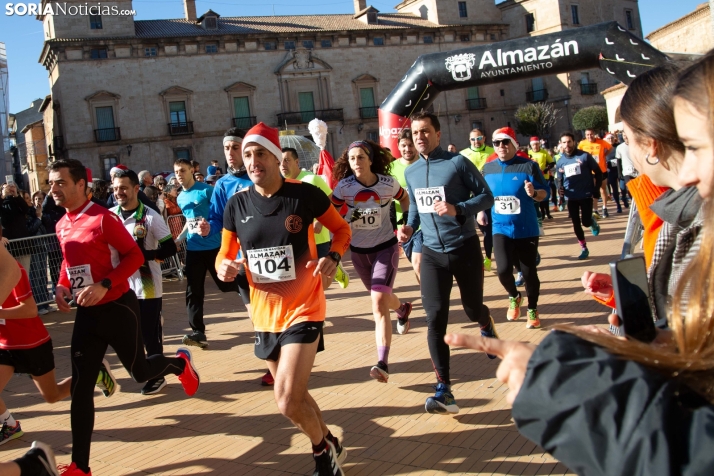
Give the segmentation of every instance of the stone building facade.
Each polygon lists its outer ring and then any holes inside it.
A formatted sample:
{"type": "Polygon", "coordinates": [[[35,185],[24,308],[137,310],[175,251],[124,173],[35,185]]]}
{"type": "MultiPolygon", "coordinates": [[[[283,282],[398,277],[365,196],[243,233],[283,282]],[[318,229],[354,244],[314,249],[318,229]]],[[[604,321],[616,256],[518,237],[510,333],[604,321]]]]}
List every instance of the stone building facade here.
{"type": "MultiPolygon", "coordinates": [[[[377,108],[419,55],[563,30],[615,19],[642,37],[636,0],[508,0],[495,6],[493,0],[406,0],[396,6],[396,13],[384,13],[355,0],[355,14],[257,17],[223,17],[211,10],[197,18],[194,0],[184,0],[184,19],[134,21],[131,16],[66,16],[59,14],[42,16],[46,42],[40,60],[48,70],[51,85],[53,117],[52,136],[61,140],[50,155],[77,158],[92,169],[94,177],[105,177],[113,164],[121,162],[135,169],[170,170],[175,157],[191,157],[205,166],[214,158],[222,159],[221,136],[232,125],[247,128],[258,120],[308,136],[307,122],[315,116],[326,121],[331,129],[327,147],[336,156],[353,140],[368,138],[378,140],[377,108]]],[[[605,102],[597,91],[612,86],[614,81],[597,71],[582,72],[442,93],[431,107],[442,119],[442,142],[465,147],[471,127],[480,126],[487,134],[507,124],[515,126],[514,111],[527,101],[550,100],[563,110],[558,130],[567,128],[573,113],[580,107],[605,102]]],[[[133,9],[131,0],[101,2],[102,8],[133,9]]]]}
{"type": "Polygon", "coordinates": [[[711,3],[702,3],[692,12],[650,33],[647,38],[653,46],[662,51],[677,53],[703,54],[714,48],[714,17],[711,11],[711,3]]]}

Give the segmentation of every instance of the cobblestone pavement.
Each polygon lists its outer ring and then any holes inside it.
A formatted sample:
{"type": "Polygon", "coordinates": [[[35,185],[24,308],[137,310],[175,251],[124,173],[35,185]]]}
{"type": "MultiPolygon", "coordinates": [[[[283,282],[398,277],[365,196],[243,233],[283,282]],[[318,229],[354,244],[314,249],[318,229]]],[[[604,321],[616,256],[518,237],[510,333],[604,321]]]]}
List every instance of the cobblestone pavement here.
{"type": "MultiPolygon", "coordinates": [[[[321,407],[327,425],[344,441],[349,453],[345,471],[348,476],[377,475],[490,474],[506,475],[568,474],[569,470],[516,432],[505,397],[507,388],[494,378],[498,362],[468,350],[453,350],[451,363],[454,394],[462,411],[456,417],[425,414],[423,401],[433,391],[434,377],[426,343],[426,327],[417,282],[408,262],[402,257],[395,290],[402,300],[414,300],[411,331],[403,337],[395,333],[390,354],[390,379],[387,385],[369,379],[369,367],[377,362],[370,299],[347,259],[345,264],[353,281],[345,291],[334,284],[327,294],[326,351],[317,355],[309,389],[321,407]]],[[[111,350],[107,357],[122,387],[120,393],[106,399],[96,392],[96,419],[90,465],[95,476],[159,474],[264,475],[293,474],[311,475],[314,468],[309,443],[277,410],[271,390],[258,385],[266,366],[253,355],[253,330],[239,296],[221,294],[208,277],[206,303],[207,334],[211,346],[193,353],[203,381],[195,398],[186,398],[176,377],[168,376],[169,384],[159,395],[144,397],[139,392],[142,385],[132,381],[111,350]]],[[[580,250],[565,212],[559,212],[545,222],[546,236],[541,239],[541,296],[539,308],[544,327],[558,323],[605,324],[607,310],[581,293],[580,277],[586,269],[607,272],[607,263],[619,256],[627,215],[616,215],[602,222],[602,233],[596,238],[587,233],[592,258],[583,262],[576,260],[580,250]]],[[[70,463],[71,438],[68,400],[52,405],[45,404],[27,376],[15,376],[1,395],[25,431],[25,435],[0,447],[0,460],[14,459],[26,451],[33,440],[45,441],[55,449],[60,463],[70,463]]],[[[523,316],[518,322],[506,322],[507,297],[494,272],[486,273],[485,302],[491,309],[502,338],[539,342],[548,330],[526,330],[523,316]]],[[[166,354],[174,352],[188,327],[184,301],[185,282],[166,282],[164,299],[165,345],[166,354]]],[[[69,347],[74,315],[55,312],[43,317],[53,338],[58,379],[70,375],[69,347]]],[[[461,308],[456,286],[451,300],[450,331],[478,334],[478,325],[469,322],[461,308]]]]}

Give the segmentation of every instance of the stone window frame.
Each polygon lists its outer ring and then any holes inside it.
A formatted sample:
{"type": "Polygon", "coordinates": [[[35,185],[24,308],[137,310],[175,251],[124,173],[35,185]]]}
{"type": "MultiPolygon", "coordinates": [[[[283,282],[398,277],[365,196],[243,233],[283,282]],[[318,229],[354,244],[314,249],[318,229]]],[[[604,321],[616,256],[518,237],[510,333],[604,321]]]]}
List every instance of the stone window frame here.
{"type": "Polygon", "coordinates": [[[98,128],[96,113],[96,108],[101,107],[106,107],[111,106],[113,115],[114,128],[121,129],[118,113],[121,96],[117,94],[108,91],[102,90],[84,98],[87,101],[92,125],[92,132],[98,128]]]}
{"type": "Polygon", "coordinates": [[[234,99],[240,97],[248,97],[250,111],[253,116],[257,116],[255,105],[255,96],[256,86],[244,82],[238,81],[223,89],[227,95],[228,107],[231,127],[233,127],[233,121],[235,112],[234,109],[234,99]]]}
{"type": "Polygon", "coordinates": [[[634,10],[630,8],[625,8],[624,11],[625,26],[628,30],[633,31],[637,30],[636,24],[636,20],[634,10]],[[628,24],[628,12],[630,15],[631,25],[628,24]]]}
{"type": "Polygon", "coordinates": [[[422,42],[425,44],[433,44],[434,42],[434,36],[432,35],[423,35],[422,38],[422,42]],[[428,42],[427,40],[428,38],[428,42]]]}
{"type": "Polygon", "coordinates": [[[275,41],[264,41],[263,43],[265,51],[276,51],[277,49],[277,42],[275,41]]]}
{"type": "Polygon", "coordinates": [[[94,60],[108,59],[109,57],[109,48],[106,46],[100,46],[98,47],[90,48],[89,51],[89,59],[94,60]],[[105,56],[101,56],[99,53],[96,57],[92,55],[94,51],[100,52],[104,50],[105,56]]]}
{"type": "MultiPolygon", "coordinates": [[[[372,87],[375,101],[375,107],[379,107],[380,102],[379,98],[380,98],[379,84],[380,80],[376,77],[368,73],[364,73],[356,77],[352,80],[354,100],[357,106],[358,114],[362,107],[360,89],[372,87]]],[[[371,118],[363,119],[369,121],[378,119],[378,117],[371,118]]]]}
{"type": "Polygon", "coordinates": [[[458,4],[459,18],[468,18],[467,2],[465,1],[459,1],[458,4]]]}
{"type": "Polygon", "coordinates": [[[333,47],[333,43],[332,39],[322,39],[320,42],[321,48],[331,48],[333,47]]]}
{"type": "Polygon", "coordinates": [[[144,49],[144,57],[157,57],[158,55],[158,47],[156,46],[145,46],[144,49]]]}
{"type": "Polygon", "coordinates": [[[179,145],[181,146],[176,146],[172,147],[173,156],[174,160],[178,160],[178,152],[181,151],[188,151],[189,155],[188,160],[194,160],[194,154],[193,147],[190,145],[179,145]]]}
{"type": "Polygon", "coordinates": [[[99,156],[101,175],[103,180],[111,181],[110,173],[112,166],[110,166],[108,170],[105,165],[105,161],[113,159],[114,161],[114,166],[121,163],[117,154],[113,153],[109,153],[105,154],[100,154],[99,156]]]}
{"type": "Polygon", "coordinates": [[[314,49],[314,41],[312,40],[302,40],[301,43],[303,48],[310,49],[314,49]]]}
{"type": "Polygon", "coordinates": [[[102,30],[103,28],[103,22],[102,15],[88,15],[88,19],[90,24],[90,29],[93,30],[102,30]]]}
{"type": "Polygon", "coordinates": [[[286,40],[284,41],[283,42],[284,50],[291,51],[295,51],[297,47],[296,45],[296,41],[294,40],[286,40]]]}
{"type": "Polygon", "coordinates": [[[164,114],[164,124],[171,124],[170,103],[173,102],[178,102],[182,101],[185,102],[186,108],[186,122],[188,123],[193,121],[192,107],[193,107],[192,101],[193,91],[179,86],[172,86],[159,93],[162,99],[164,114]]]}
{"type": "Polygon", "coordinates": [[[372,42],[374,47],[375,46],[385,46],[386,42],[385,41],[385,37],[381,36],[377,37],[373,37],[372,42]]]}
{"type": "Polygon", "coordinates": [[[204,53],[209,54],[215,54],[219,52],[219,44],[216,42],[209,42],[204,45],[204,53]]]}

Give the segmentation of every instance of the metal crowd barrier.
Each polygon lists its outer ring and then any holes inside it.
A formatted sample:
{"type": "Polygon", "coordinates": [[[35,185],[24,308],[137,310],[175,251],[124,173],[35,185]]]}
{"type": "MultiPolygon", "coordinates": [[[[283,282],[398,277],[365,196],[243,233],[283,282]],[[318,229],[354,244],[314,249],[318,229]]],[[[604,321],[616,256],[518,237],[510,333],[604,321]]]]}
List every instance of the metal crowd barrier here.
{"type": "MultiPolygon", "coordinates": [[[[35,301],[38,305],[47,304],[54,302],[54,291],[58,282],[60,269],[63,257],[56,233],[26,238],[9,240],[7,248],[10,253],[27,271],[35,301]]],[[[174,275],[180,279],[184,279],[183,271],[186,257],[186,241],[177,242],[178,251],[176,255],[162,262],[161,268],[163,277],[174,275]]],[[[178,237],[185,224],[185,218],[181,215],[168,216],[167,223],[174,239],[178,237]]]]}

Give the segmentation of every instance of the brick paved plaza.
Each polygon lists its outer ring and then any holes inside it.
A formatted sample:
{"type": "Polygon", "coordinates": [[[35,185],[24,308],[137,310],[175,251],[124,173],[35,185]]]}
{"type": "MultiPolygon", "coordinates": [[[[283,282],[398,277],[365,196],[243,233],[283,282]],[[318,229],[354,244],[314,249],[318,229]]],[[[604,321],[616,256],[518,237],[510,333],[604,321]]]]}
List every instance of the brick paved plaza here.
{"type": "MultiPolygon", "coordinates": [[[[334,285],[328,292],[328,316],[325,335],[326,351],[318,355],[310,383],[311,392],[323,410],[325,421],[348,449],[347,476],[465,474],[529,475],[568,474],[569,470],[517,433],[505,397],[507,389],[494,378],[498,362],[467,350],[452,351],[453,392],[462,411],[455,417],[425,414],[424,400],[433,390],[434,379],[426,343],[426,328],[417,282],[406,259],[402,258],[395,290],[402,299],[415,301],[411,331],[406,336],[394,335],[390,356],[390,382],[385,385],[369,379],[369,367],[377,362],[370,299],[347,260],[352,283],[345,291],[334,285]]],[[[158,395],[146,397],[139,394],[142,385],[131,380],[112,351],[107,357],[123,388],[109,400],[96,393],[96,419],[90,465],[95,476],[158,474],[263,475],[294,474],[311,475],[314,468],[309,441],[278,413],[271,390],[258,385],[266,366],[253,355],[253,331],[239,297],[220,294],[209,278],[207,286],[206,311],[210,348],[193,352],[203,382],[195,398],[186,398],[176,377],[169,376],[169,386],[158,395]]],[[[592,257],[583,263],[577,260],[579,249],[566,213],[558,212],[546,225],[546,236],[541,239],[541,298],[539,308],[544,327],[558,323],[605,323],[606,309],[581,293],[580,277],[586,268],[608,273],[606,264],[620,254],[626,219],[624,214],[603,221],[600,237],[587,236],[592,257]]],[[[1,395],[25,431],[25,436],[0,447],[0,458],[7,461],[25,453],[33,440],[42,440],[55,448],[60,463],[70,463],[71,440],[68,400],[52,405],[45,404],[27,376],[15,376],[1,395]]],[[[496,321],[502,338],[540,342],[548,330],[526,330],[524,318],[514,323],[506,322],[507,297],[494,272],[487,274],[484,296],[496,321]]],[[[165,283],[164,308],[166,353],[174,352],[188,326],[184,302],[185,281],[165,283]]],[[[74,315],[55,312],[43,317],[54,343],[58,379],[70,375],[69,347],[74,315]]],[[[452,293],[451,332],[478,333],[478,325],[469,322],[460,307],[458,292],[452,293]]]]}

